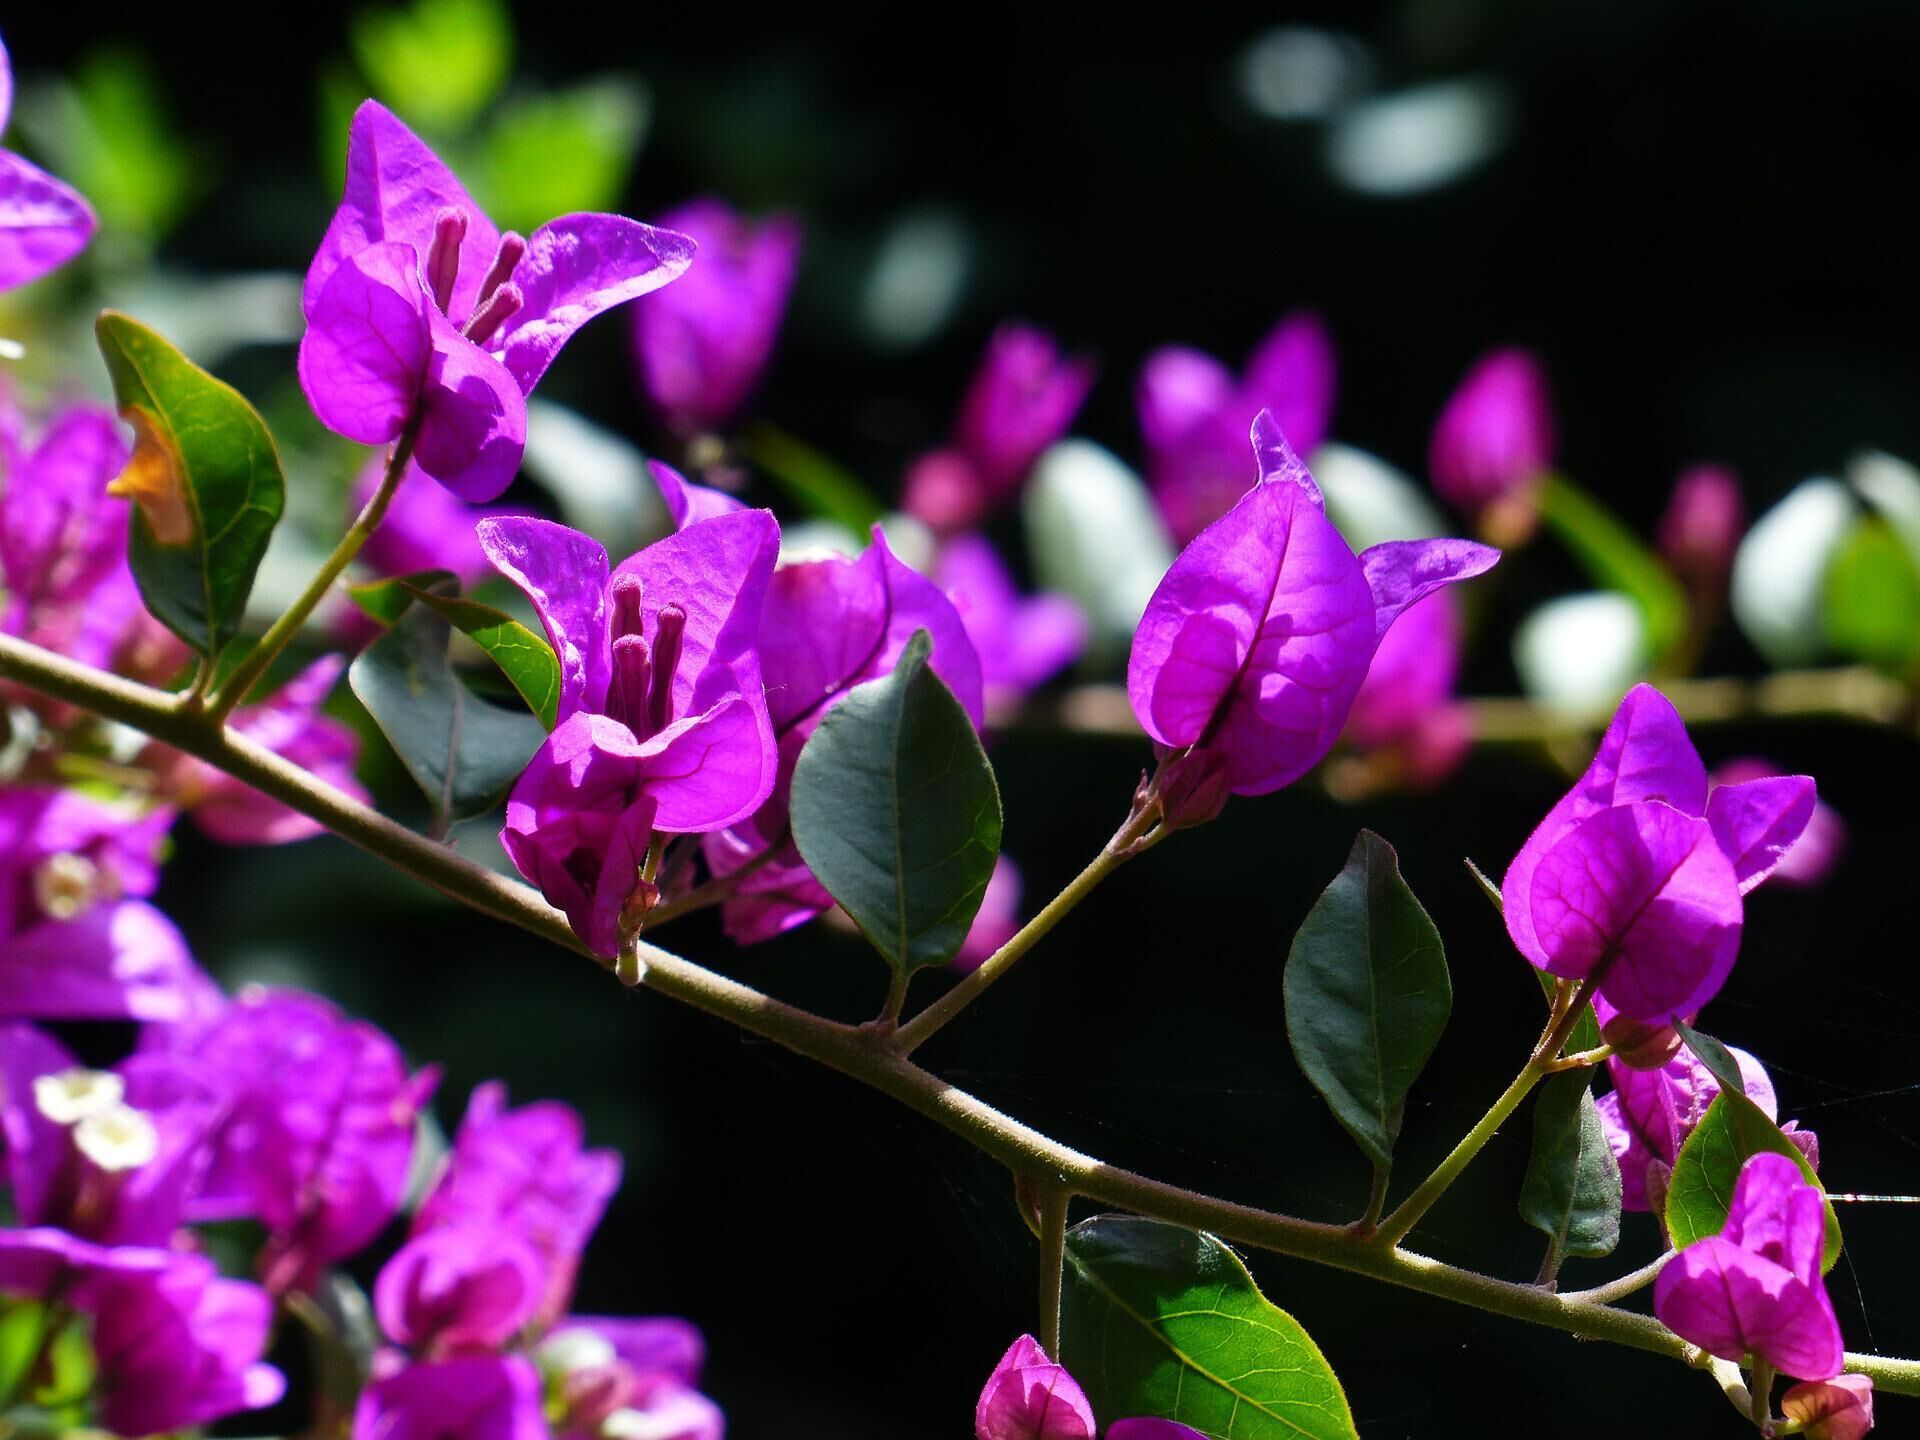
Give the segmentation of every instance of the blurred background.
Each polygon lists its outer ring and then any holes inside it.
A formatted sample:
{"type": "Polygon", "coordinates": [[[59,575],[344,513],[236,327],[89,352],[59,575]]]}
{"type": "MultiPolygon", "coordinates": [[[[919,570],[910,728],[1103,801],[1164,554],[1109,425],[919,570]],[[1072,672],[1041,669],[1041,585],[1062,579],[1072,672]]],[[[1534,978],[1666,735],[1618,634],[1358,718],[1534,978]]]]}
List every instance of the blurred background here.
{"type": "MultiPolygon", "coordinates": [[[[600,17],[502,0],[431,0],[413,9],[246,11],[17,6],[4,27],[23,85],[13,137],[95,201],[105,226],[92,254],[0,329],[73,348],[72,385],[105,394],[105,377],[56,318],[83,291],[149,320],[259,403],[288,447],[294,504],[321,534],[352,465],[309,418],[293,379],[294,290],[337,198],[347,115],[373,93],[435,139],[504,226],[589,207],[652,217],[697,194],[800,215],[807,239],[792,309],[757,411],[890,500],[910,459],[940,441],[988,334],[1007,317],[1040,323],[1102,367],[1077,431],[1138,464],[1132,383],[1151,349],[1182,341],[1237,363],[1286,309],[1316,308],[1339,352],[1333,435],[1420,476],[1434,415],[1475,356],[1500,343],[1533,346],[1553,382],[1563,469],[1645,534],[1687,462],[1734,465],[1753,512],[1867,447],[1920,456],[1920,353],[1907,206],[1920,9],[1904,4],[1616,0],[1610,4],[1184,5],[1135,26],[1088,5],[903,15],[892,27],[810,14],[600,17]]],[[[1034,1251],[998,1167],[860,1088],[458,911],[329,839],[286,853],[218,849],[184,829],[160,899],[217,976],[311,985],[446,1067],[439,1117],[449,1128],[478,1080],[579,1105],[594,1140],[624,1153],[628,1177],[581,1276],[582,1311],[688,1314],[710,1339],[708,1384],[742,1440],[960,1435],[987,1370],[1033,1318],[1034,1251]]],[[[1460,858],[1498,874],[1567,779],[1546,754],[1484,748],[1438,793],[1344,804],[1312,782],[1229,811],[1141,861],[924,1053],[935,1070],[1071,1145],[1173,1181],[1327,1220],[1359,1212],[1367,1169],[1291,1063],[1281,1018],[1280,971],[1293,931],[1364,823],[1388,837],[1450,946],[1455,1019],[1409,1110],[1399,1175],[1422,1175],[1512,1076],[1535,1026],[1539,995],[1460,858]]],[[[1752,753],[1815,775],[1854,841],[1824,890],[1765,889],[1750,901],[1742,966],[1703,1024],[1767,1062],[1788,1117],[1819,1130],[1828,1185],[1852,1192],[1920,1192],[1920,994],[1910,982],[1913,740],[1888,732],[1810,721],[1701,731],[1707,763],[1752,753]]],[[[1307,1325],[1344,1380],[1367,1440],[1507,1433],[1693,1435],[1730,1422],[1704,1376],[1269,1257],[1252,1257],[1266,1293],[1307,1325]]],[[[1069,879],[1122,819],[1147,743],[1014,727],[991,747],[1031,905],[1069,879]]],[[[878,1008],[885,970],[858,941],[819,924],[745,952],[697,916],[661,939],[773,993],[852,1019],[878,1008]]],[[[1853,1348],[1920,1351],[1915,1208],[1853,1204],[1834,1295],[1853,1348]]],[[[1512,1211],[1527,1152],[1522,1123],[1477,1162],[1416,1237],[1435,1256],[1529,1280],[1540,1245],[1512,1211]]],[[[638,405],[623,323],[588,328],[540,394],[632,446],[661,441],[638,405]]],[[[1467,668],[1469,694],[1511,694],[1513,619],[1578,578],[1545,546],[1503,579],[1467,668]]],[[[1568,1263],[1568,1286],[1596,1283],[1654,1253],[1652,1220],[1633,1216],[1615,1261],[1568,1263]]],[[[1758,672],[1758,656],[1728,627],[1709,649],[1710,672],[1758,672]]],[[[365,773],[400,814],[416,803],[397,764],[377,754],[365,773]]],[[[547,508],[568,498],[524,481],[511,498],[547,508]]],[[[750,474],[749,494],[792,510],[786,491],[750,474]]]]}

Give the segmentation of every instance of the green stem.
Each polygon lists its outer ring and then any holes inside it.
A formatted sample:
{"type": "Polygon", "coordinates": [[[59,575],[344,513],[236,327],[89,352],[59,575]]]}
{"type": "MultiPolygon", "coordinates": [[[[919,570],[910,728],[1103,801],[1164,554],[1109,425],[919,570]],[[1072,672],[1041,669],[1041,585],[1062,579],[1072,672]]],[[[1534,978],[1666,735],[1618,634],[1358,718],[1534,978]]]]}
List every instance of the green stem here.
{"type": "Polygon", "coordinates": [[[234,670],[206,705],[207,714],[216,722],[222,722],[237,707],[326,596],[381,521],[407,470],[424,416],[424,411],[416,413],[396,441],[379,484],[351,526],[293,605],[271,625],[258,644],[234,670]]]}
{"type": "Polygon", "coordinates": [[[1756,1359],[1750,1373],[1749,1385],[1750,1403],[1750,1416],[1755,1426],[1765,1434],[1770,1434],[1769,1424],[1771,1417],[1771,1398],[1775,1374],[1773,1366],[1765,1361],[1756,1359]]]}
{"type": "MultiPolygon", "coordinates": [[[[1209,1232],[1229,1241],[1319,1263],[1524,1322],[1684,1360],[1691,1348],[1651,1317],[1490,1277],[1393,1247],[1354,1240],[1347,1227],[1288,1216],[1183,1189],[1100,1161],[1048,1137],[929,1072],[870,1033],[799,1009],[647,942],[637,941],[649,988],[851,1077],[941,1125],[1015,1173],[1107,1206],[1209,1232]]],[[[396,824],[257,744],[211,728],[182,709],[179,698],[73,662],[13,637],[0,635],[0,676],[137,729],[206,761],[333,830],[350,842],[459,901],[603,965],[574,938],[562,915],[534,892],[396,824]]],[[[1850,1353],[1846,1366],[1889,1393],[1920,1396],[1920,1361],[1850,1353]]]]}
{"type": "Polygon", "coordinates": [[[892,1043],[901,1056],[909,1055],[964,1010],[971,1002],[1003,976],[1014,964],[1109,875],[1140,851],[1137,843],[1147,836],[1157,817],[1157,809],[1147,807],[1137,811],[1095,858],[1057,895],[998,950],[896,1032],[892,1043]]]}
{"type": "Polygon", "coordinates": [[[1376,1162],[1373,1167],[1369,1196],[1363,1216],[1351,1226],[1356,1238],[1370,1239],[1378,1233],[1380,1220],[1385,1210],[1390,1177],[1390,1167],[1376,1162]]]}
{"type": "Polygon", "coordinates": [[[1634,1294],[1652,1284],[1666,1264],[1676,1253],[1670,1250],[1664,1252],[1650,1263],[1617,1279],[1583,1291],[1569,1293],[1566,1298],[1590,1303],[1611,1304],[1634,1294]]]}
{"type": "Polygon", "coordinates": [[[1048,1187],[1041,1192],[1040,1214],[1039,1299],[1039,1336],[1042,1347],[1051,1359],[1059,1361],[1061,1307],[1065,1258],[1065,1237],[1072,1195],[1064,1187],[1048,1187]]]}
{"type": "Polygon", "coordinates": [[[1506,1122],[1536,1085],[1556,1068],[1559,1055],[1595,988],[1592,976],[1573,991],[1563,1009],[1556,1000],[1553,1023],[1524,1067],[1491,1108],[1429,1176],[1378,1228],[1377,1242],[1394,1246],[1416,1225],[1506,1122]]]}
{"type": "Polygon", "coordinates": [[[885,1034],[891,1034],[897,1029],[900,1015],[903,1011],[912,972],[905,969],[894,969],[891,975],[888,992],[881,1012],[874,1023],[876,1029],[885,1034]]]}

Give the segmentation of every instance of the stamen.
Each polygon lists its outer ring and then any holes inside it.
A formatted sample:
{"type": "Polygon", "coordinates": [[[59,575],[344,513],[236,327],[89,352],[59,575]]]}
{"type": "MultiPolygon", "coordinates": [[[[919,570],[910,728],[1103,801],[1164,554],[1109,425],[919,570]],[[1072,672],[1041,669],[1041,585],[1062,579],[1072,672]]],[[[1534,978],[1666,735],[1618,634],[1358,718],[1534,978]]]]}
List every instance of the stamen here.
{"type": "Polygon", "coordinates": [[[653,644],[651,684],[647,699],[648,735],[657,734],[666,727],[671,717],[674,674],[680,658],[686,621],[685,611],[676,604],[669,603],[661,607],[656,618],[656,632],[653,644]]]}
{"type": "Polygon", "coordinates": [[[612,647],[612,668],[607,697],[607,714],[636,733],[637,738],[646,739],[654,732],[647,725],[651,665],[647,643],[638,633],[617,635],[612,647]]]}
{"type": "Polygon", "coordinates": [[[41,1116],[57,1125],[71,1125],[89,1117],[107,1112],[121,1105],[124,1098],[124,1081],[118,1074],[75,1067],[61,1072],[34,1077],[33,1085],[34,1106],[41,1116]]]}
{"type": "Polygon", "coordinates": [[[609,618],[609,638],[616,640],[623,635],[641,635],[643,630],[641,606],[644,588],[638,577],[630,574],[615,575],[610,587],[611,611],[609,618]]]}
{"type": "Polygon", "coordinates": [[[427,263],[427,276],[430,289],[437,305],[444,315],[448,310],[460,267],[460,251],[468,226],[468,215],[457,209],[447,206],[436,215],[433,239],[427,263]]]}
{"type": "Polygon", "coordinates": [[[522,308],[524,297],[518,286],[509,282],[498,287],[476,311],[466,328],[466,336],[477,345],[484,346],[508,319],[522,308]]]}
{"type": "Polygon", "coordinates": [[[526,241],[519,234],[509,231],[501,236],[494,260],[479,290],[475,308],[482,306],[510,278],[527,249],[526,241]]]}
{"type": "Polygon", "coordinates": [[[74,1127],[73,1136],[75,1147],[100,1170],[113,1173],[136,1169],[151,1162],[158,1153],[158,1133],[147,1114],[126,1105],[119,1105],[102,1113],[86,1117],[74,1127]]]}
{"type": "Polygon", "coordinates": [[[62,852],[50,856],[32,871],[34,897],[44,915],[56,920],[70,920],[91,907],[96,901],[107,897],[108,878],[92,860],[78,853],[62,852]]]}

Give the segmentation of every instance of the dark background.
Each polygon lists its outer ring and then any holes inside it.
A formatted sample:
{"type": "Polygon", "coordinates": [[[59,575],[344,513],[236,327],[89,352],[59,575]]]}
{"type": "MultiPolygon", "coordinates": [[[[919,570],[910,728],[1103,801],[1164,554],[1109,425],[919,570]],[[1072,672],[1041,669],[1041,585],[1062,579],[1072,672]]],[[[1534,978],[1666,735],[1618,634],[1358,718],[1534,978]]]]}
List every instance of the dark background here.
{"type": "MultiPolygon", "coordinates": [[[[657,106],[628,200],[644,216],[701,189],[803,212],[811,244],[791,326],[761,409],[887,488],[910,453],[936,440],[991,325],[1019,314],[1101,355],[1103,379],[1077,429],[1137,459],[1129,386],[1149,349],[1179,339],[1238,360],[1284,308],[1310,302],[1326,314],[1341,354],[1335,433],[1419,472],[1432,415],[1473,356],[1497,342],[1537,346],[1553,375],[1567,470],[1645,528],[1683,461],[1734,461],[1756,508],[1865,444],[1920,454],[1910,206],[1920,9],[1907,4],[1445,3],[1424,6],[1172,6],[1139,21],[1093,6],[752,17],[730,8],[692,22],[644,6],[607,21],[561,6],[520,7],[520,75],[553,81],[622,65],[646,76],[657,106]],[[1234,66],[1248,41],[1274,23],[1339,25],[1370,48],[1379,86],[1481,74],[1509,87],[1512,139],[1487,165],[1449,187],[1392,201],[1348,193],[1327,176],[1320,127],[1261,120],[1240,99],[1234,66]],[[891,216],[928,203],[959,214],[978,248],[960,314],[928,344],[903,354],[873,350],[846,319],[860,255],[891,216]]],[[[217,850],[185,834],[161,899],[216,971],[301,975],[448,1070],[438,1110],[450,1126],[474,1082],[503,1075],[518,1097],[564,1096],[627,1158],[627,1179],[583,1269],[579,1309],[687,1313],[710,1337],[709,1384],[742,1440],[957,1435],[998,1352],[1033,1321],[1034,1255],[1003,1172],[917,1118],[830,1074],[442,904],[328,839],[283,854],[217,850]]],[[[1168,844],[1122,876],[924,1054],[937,1071],[1073,1146],[1173,1181],[1327,1220],[1358,1212],[1366,1168],[1289,1061],[1279,982],[1290,934],[1364,823],[1388,836],[1450,945],[1455,1018],[1407,1118],[1398,1194],[1439,1157],[1510,1078],[1536,1025],[1536,988],[1459,862],[1467,854],[1497,874],[1566,781],[1540,757],[1483,751],[1443,793],[1346,807],[1305,783],[1168,844]]],[[[1742,965],[1702,1023],[1770,1064],[1785,1112],[1820,1130],[1827,1182],[1840,1191],[1920,1191],[1920,1004],[1910,980],[1913,744],[1896,736],[1811,724],[1702,733],[1708,763],[1755,751],[1816,775],[1854,837],[1845,866],[1820,893],[1765,889],[1750,901],[1742,965]]],[[[1498,1434],[1686,1436],[1739,1431],[1705,1376],[1272,1257],[1252,1257],[1262,1286],[1310,1329],[1344,1379],[1367,1440],[1498,1434]]],[[[319,166],[313,72],[345,47],[337,13],[33,6],[5,19],[21,69],[60,68],[105,36],[129,40],[157,59],[183,126],[216,142],[221,180],[166,246],[167,259],[210,268],[304,267],[334,200],[319,166]]],[[[1031,905],[1070,877],[1120,820],[1146,745],[1016,732],[993,749],[1031,905]]],[[[663,938],[751,983],[851,1019],[878,1008],[885,974],[860,945],[820,926],[741,954],[701,917],[663,938]]],[[[1852,1348],[1920,1351],[1911,1207],[1852,1205],[1834,1292],[1852,1348]]],[[[1427,1253],[1526,1280],[1541,1244],[1513,1215],[1527,1132],[1516,1122],[1415,1236],[1427,1253]]],[[[644,441],[617,324],[602,324],[573,347],[543,389],[644,441]]],[[[1506,576],[1508,602],[1581,583],[1543,546],[1506,576]]],[[[1593,1284],[1652,1255],[1652,1222],[1634,1216],[1616,1261],[1570,1263],[1569,1285],[1593,1284]]],[[[1498,632],[1472,663],[1473,689],[1512,688],[1498,632]]],[[[242,383],[285,383],[289,353],[241,356],[242,383]]],[[[1741,640],[1725,636],[1715,664],[1755,668],[1741,640]]],[[[1910,1428],[1915,1402],[1888,1402],[1882,1433],[1910,1428]]]]}

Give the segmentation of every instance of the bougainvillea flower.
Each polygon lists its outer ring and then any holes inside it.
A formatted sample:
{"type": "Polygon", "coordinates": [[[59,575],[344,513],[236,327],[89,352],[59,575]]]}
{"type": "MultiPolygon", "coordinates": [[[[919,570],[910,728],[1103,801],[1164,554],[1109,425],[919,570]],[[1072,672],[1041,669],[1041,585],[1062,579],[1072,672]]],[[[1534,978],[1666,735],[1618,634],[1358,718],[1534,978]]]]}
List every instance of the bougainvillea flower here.
{"type": "Polygon", "coordinates": [[[540,1264],[533,1316],[549,1324],[565,1312],[580,1257],[620,1182],[621,1160],[613,1150],[583,1148],[584,1126],[578,1112],[560,1102],[539,1102],[508,1110],[505,1085],[493,1081],[475,1088],[445,1167],[415,1217],[414,1234],[421,1237],[448,1227],[515,1235],[529,1245],[540,1264]]]}
{"type": "Polygon", "coordinates": [[[345,1019],[329,1002],[299,992],[254,988],[242,993],[217,1019],[201,1026],[173,1027],[155,1038],[164,1051],[189,1057],[223,1090],[230,1115],[220,1134],[201,1209],[256,1216],[271,1232],[263,1263],[267,1285],[276,1292],[309,1288],[325,1266],[356,1253],[372,1241],[399,1209],[413,1152],[417,1117],[438,1081],[437,1069],[410,1075],[395,1042],[369,1023],[345,1019]]]}
{"type": "Polygon", "coordinates": [[[698,1330],[687,1322],[673,1317],[571,1317],[542,1341],[536,1355],[553,1391],[555,1383],[565,1411],[555,1430],[565,1440],[588,1440],[611,1435],[642,1435],[667,1440],[721,1440],[725,1421],[717,1406],[696,1390],[706,1350],[698,1330]]]}
{"type": "Polygon", "coordinates": [[[1740,1171],[1723,1231],[1685,1247],[1660,1271],[1655,1290],[1655,1314],[1678,1336],[1723,1359],[1744,1363],[1750,1356],[1800,1380],[1826,1380],[1840,1373],[1844,1363],[1843,1338],[1820,1272],[1826,1230],[1822,1197],[1790,1159],[1767,1151],[1749,1158],[1740,1171]]]}
{"type": "Polygon", "coordinates": [[[642,392],[665,424],[683,436],[718,429],[736,417],[756,386],[772,353],[798,266],[802,235],[797,219],[782,213],[754,222],[716,198],[692,201],[660,218],[662,226],[690,237],[699,247],[699,263],[657,300],[632,311],[632,335],[642,392]]]}
{"type": "Polygon", "coordinates": [[[526,1358],[516,1355],[467,1356],[421,1364],[405,1364],[385,1355],[377,1358],[374,1376],[361,1392],[355,1412],[353,1433],[357,1440],[549,1440],[539,1373],[526,1358]]]}
{"type": "Polygon", "coordinates": [[[1026,695],[1078,659],[1088,643],[1089,629],[1085,615],[1069,597],[1051,592],[1023,598],[991,545],[980,535],[961,535],[941,545],[932,576],[954,602],[980,659],[988,712],[1004,711],[1017,705],[1026,695]]]}
{"type": "Polygon", "coordinates": [[[1544,374],[1536,357],[1526,350],[1506,349],[1490,353],[1476,363],[1446,404],[1436,424],[1430,447],[1431,478],[1437,492],[1463,512],[1477,517],[1499,502],[1529,492],[1553,463],[1555,439],[1553,413],[1544,374]]]}
{"type": "Polygon", "coordinates": [[[1416,786],[1433,786],[1452,772],[1472,744],[1471,718],[1453,696],[1461,658],[1460,618],[1454,596],[1440,591],[1411,605],[1383,636],[1350,711],[1343,738],[1362,749],[1392,753],[1403,778],[1416,786]]]}
{"type": "MultiPolygon", "coordinates": [[[[1598,1099],[1601,1122],[1621,1172],[1624,1208],[1641,1212],[1651,1208],[1647,1180],[1649,1168],[1656,1164],[1672,1167],[1682,1146],[1721,1089],[1717,1081],[1689,1050],[1683,1048],[1670,1062],[1656,1070],[1633,1069],[1616,1061],[1608,1062],[1614,1090],[1598,1099]]],[[[1727,1047],[1740,1069],[1744,1091],[1770,1119],[1777,1119],[1777,1100],[1770,1080],[1761,1064],[1744,1050],[1727,1047]]]]}
{"type": "Polygon", "coordinates": [[[1661,553],[1696,596],[1719,600],[1723,596],[1736,552],[1747,528],[1747,515],[1735,472],[1723,466],[1709,464],[1693,466],[1680,475],[1656,531],[1661,553]]]}
{"type": "Polygon", "coordinates": [[[170,1245],[211,1159],[209,1141],[222,1109],[212,1090],[187,1084],[154,1086],[150,1057],[136,1057],[114,1071],[85,1070],[53,1039],[25,1023],[0,1027],[0,1132],[6,1140],[5,1164],[17,1217],[27,1225],[54,1225],[101,1245],[170,1245]]]}
{"type": "Polygon", "coordinates": [[[440,159],[389,111],[369,100],[354,114],[343,199],[308,271],[301,301],[308,326],[298,354],[301,383],[317,415],[328,428],[363,445],[385,445],[418,423],[414,458],[421,469],[466,501],[486,502],[504,491],[518,469],[526,439],[526,398],[571,333],[600,312],[659,288],[687,270],[696,247],[688,237],[613,215],[575,213],[549,222],[525,238],[500,234],[440,159]]]}
{"type": "Polygon", "coordinates": [[[871,546],[856,560],[835,554],[779,567],[768,588],[759,646],[769,714],[779,746],[778,781],[770,798],[748,822],[703,837],[703,850],[713,874],[724,875],[751,863],[757,870],[735,889],[722,913],[728,935],[744,944],[764,939],[801,923],[833,904],[802,863],[788,833],[787,791],[799,752],[825,715],[852,687],[889,675],[915,631],[926,630],[932,643],[929,665],[955,695],[977,729],[983,722],[982,663],[955,605],[937,585],[899,561],[876,526],[871,546]]]}
{"type": "MultiPolygon", "coordinates": [[[[1832,872],[1847,844],[1847,827],[1840,815],[1824,802],[1816,799],[1811,816],[1800,834],[1779,857],[1769,878],[1774,882],[1804,886],[1818,885],[1832,872]]],[[[1741,757],[1724,763],[1713,771],[1710,779],[1713,787],[1732,786],[1781,776],[1784,772],[1767,760],[1754,757],[1741,757]]]]}
{"type": "Polygon", "coordinates": [[[1802,1433],[1814,1440],[1859,1440],[1873,1429],[1873,1383],[1868,1376],[1843,1374],[1827,1380],[1805,1383],[1792,1387],[1782,1396],[1781,1409],[1784,1418],[1802,1423],[1802,1433]]]}
{"type": "Polygon", "coordinates": [[[1303,311],[1285,316],[1255,350],[1239,378],[1210,355],[1182,347],[1166,347],[1149,357],[1138,381],[1136,401],[1146,452],[1146,468],[1158,506],[1177,540],[1185,543],[1233,506],[1248,488],[1244,429],[1248,415],[1267,409],[1300,453],[1310,453],[1326,438],[1335,389],[1335,358],[1329,336],[1318,317],[1303,311]]]}
{"type": "Polygon", "coordinates": [[[1583,980],[1598,971],[1597,990],[1615,1009],[1633,1019],[1658,1024],[1694,1013],[1718,992],[1735,960],[1743,919],[1741,896],[1765,879],[1807,825],[1816,798],[1808,777],[1776,777],[1721,787],[1709,795],[1707,773],[1671,703],[1650,686],[1639,685],[1623,699],[1588,770],[1541,822],[1508,869],[1502,888],[1508,932],[1527,960],[1554,975],[1583,980]]]}
{"type": "MultiPolygon", "coordinates": [[[[314,662],[265,701],[237,709],[229,722],[234,731],[294,764],[355,800],[366,803],[370,797],[354,776],[360,748],[359,736],[350,726],[323,713],[324,704],[346,664],[344,655],[325,655],[314,662]]],[[[155,743],[146,753],[171,803],[191,814],[199,828],[213,840],[232,845],[283,844],[323,834],[326,827],[212,765],[155,743]]]]}
{"type": "MultiPolygon", "coordinates": [[[[0,149],[0,291],[31,282],[66,263],[86,247],[97,224],[93,211],[76,192],[15,154],[0,149]]],[[[13,94],[11,63],[4,44],[0,42],[0,134],[6,130],[13,94]]]]}
{"type": "Polygon", "coordinates": [[[964,398],[950,443],[915,460],[907,475],[902,509],[943,536],[975,528],[990,512],[1015,496],[1042,453],[1066,434],[1092,386],[1095,368],[1089,359],[1065,357],[1049,334],[1026,325],[1008,324],[996,331],[964,398]]]}
{"type": "Polygon", "coordinates": [[[1233,794],[1266,794],[1295,780],[1325,756],[1343,726],[1379,642],[1403,610],[1442,586],[1486,571],[1499,552],[1463,540],[1389,541],[1356,557],[1325,514],[1318,489],[1267,411],[1252,427],[1260,477],[1258,484],[1183,550],[1153,595],[1135,636],[1127,681],[1134,713],[1151,738],[1172,750],[1213,751],[1224,757],[1233,794]]]}
{"type": "Polygon", "coordinates": [[[392,1341],[422,1356],[440,1357],[471,1351],[493,1351],[502,1347],[531,1321],[541,1302],[546,1267],[530,1242],[510,1228],[481,1224],[449,1224],[416,1235],[386,1262],[375,1281],[374,1300],[382,1331],[392,1341]]]}
{"type": "Polygon", "coordinates": [[[979,910],[953,962],[956,969],[969,970],[976,968],[1011,939],[1020,930],[1019,907],[1022,891],[1021,874],[1014,862],[1003,854],[997,858],[982,897],[979,910]]]}
{"type": "Polygon", "coordinates": [[[653,460],[647,464],[675,529],[682,530],[699,521],[745,509],[744,503],[723,491],[690,482],[674,468],[661,461],[653,460]]]}
{"type": "Polygon", "coordinates": [[[158,884],[157,853],[173,815],[164,808],[135,813],[74,791],[34,787],[0,787],[0,1018],[105,1019],[180,1022],[204,1016],[220,1003],[217,987],[193,962],[180,933],[158,910],[137,897],[150,894],[158,884]]]}
{"type": "Polygon", "coordinates": [[[480,539],[494,565],[532,599],[561,663],[560,723],[517,783],[510,798],[503,841],[521,872],[567,913],[576,933],[603,957],[618,951],[620,910],[633,891],[651,832],[688,833],[720,829],[748,818],[775,786],[778,755],[755,643],[778,549],[778,526],[766,510],[740,510],[695,523],[632,556],[610,573],[605,551],[590,538],[552,522],[520,517],[482,521],[480,539]]]}
{"type": "Polygon", "coordinates": [[[1092,1409],[1083,1391],[1064,1367],[1052,1361],[1031,1335],[1016,1340],[992,1371],[976,1406],[976,1440],[1095,1440],[1097,1429],[1092,1409]]]}
{"type": "Polygon", "coordinates": [[[212,1262],[202,1256],[150,1251],[165,1256],[165,1263],[144,1274],[123,1269],[97,1269],[76,1286],[71,1303],[93,1316],[93,1346],[99,1371],[95,1389],[98,1421],[120,1435],[145,1435],[196,1427],[225,1416],[274,1404],[285,1391],[284,1376],[261,1360],[271,1329],[273,1302],[258,1286],[219,1277],[212,1262]]]}

